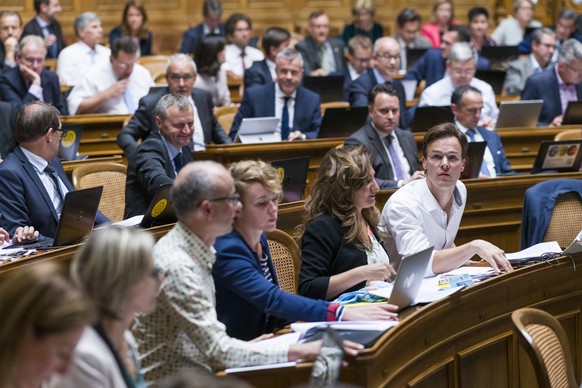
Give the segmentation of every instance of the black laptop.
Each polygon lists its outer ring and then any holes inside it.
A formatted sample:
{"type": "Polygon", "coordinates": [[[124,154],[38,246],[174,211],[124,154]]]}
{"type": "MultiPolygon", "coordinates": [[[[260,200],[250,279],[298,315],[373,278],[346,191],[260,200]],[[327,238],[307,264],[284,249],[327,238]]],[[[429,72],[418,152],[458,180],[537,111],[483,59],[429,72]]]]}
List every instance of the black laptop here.
{"type": "Polygon", "coordinates": [[[487,143],[488,142],[470,142],[468,145],[466,161],[465,167],[461,175],[461,179],[472,179],[479,178],[482,163],[487,143]]]}
{"type": "Polygon", "coordinates": [[[490,61],[491,67],[493,69],[498,69],[505,68],[504,64],[509,61],[515,59],[518,55],[517,46],[483,46],[480,55],[490,61]]]}
{"type": "Polygon", "coordinates": [[[327,138],[348,137],[360,128],[365,125],[368,114],[368,107],[345,107],[341,108],[327,108],[323,117],[321,126],[318,134],[318,138],[327,138]]]}
{"type": "Polygon", "coordinates": [[[277,169],[279,173],[283,190],[283,203],[288,202],[301,201],[303,197],[306,185],[310,158],[307,156],[302,157],[273,161],[270,164],[277,169]]]}
{"type": "Polygon", "coordinates": [[[562,125],[578,124],[582,124],[582,101],[570,101],[567,107],[563,117],[562,125]]]}
{"type": "Polygon", "coordinates": [[[143,218],[139,226],[142,228],[148,228],[156,226],[171,224],[177,222],[177,218],[170,197],[170,193],[172,184],[166,184],[160,186],[157,190],[145,213],[143,218]]]}
{"type": "Polygon", "coordinates": [[[483,81],[489,84],[493,89],[495,95],[501,95],[503,90],[504,80],[505,82],[506,71],[498,70],[478,70],[475,75],[475,79],[476,78],[483,81]]]}
{"type": "Polygon", "coordinates": [[[426,52],[429,49],[425,48],[407,48],[406,51],[406,60],[407,70],[410,70],[420,59],[426,52]]]}
{"type": "Polygon", "coordinates": [[[307,76],[303,78],[303,86],[308,89],[316,93],[320,96],[320,102],[322,103],[340,101],[343,89],[344,79],[344,75],[336,75],[332,76],[326,76],[322,77],[312,76],[307,76]]]}
{"type": "Polygon", "coordinates": [[[582,140],[565,140],[561,141],[542,141],[531,173],[550,172],[575,172],[580,170],[582,159],[582,140]]]}
{"type": "Polygon", "coordinates": [[[453,122],[454,116],[449,106],[425,106],[423,107],[417,107],[412,121],[411,128],[411,132],[425,132],[434,126],[443,123],[453,122]]]}
{"type": "Polygon", "coordinates": [[[64,137],[60,140],[58,156],[61,161],[65,161],[80,160],[85,159],[89,156],[79,156],[78,153],[79,148],[83,130],[83,125],[76,125],[70,124],[68,125],[63,125],[62,130],[66,132],[64,137]]]}

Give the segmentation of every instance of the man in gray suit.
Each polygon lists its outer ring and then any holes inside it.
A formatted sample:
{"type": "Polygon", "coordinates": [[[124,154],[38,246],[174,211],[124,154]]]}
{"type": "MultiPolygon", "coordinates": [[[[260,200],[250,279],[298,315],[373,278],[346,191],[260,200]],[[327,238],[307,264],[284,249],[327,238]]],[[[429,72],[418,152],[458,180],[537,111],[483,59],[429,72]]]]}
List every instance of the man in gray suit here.
{"type": "Polygon", "coordinates": [[[555,32],[547,28],[536,29],[532,34],[531,53],[525,57],[519,58],[509,63],[504,84],[504,88],[507,95],[520,95],[524,88],[527,79],[533,74],[539,73],[551,67],[551,62],[556,46],[556,36],[555,32]]]}
{"type": "Polygon", "coordinates": [[[350,136],[345,142],[345,147],[360,145],[366,146],[372,154],[372,166],[375,172],[375,178],[381,190],[398,188],[414,180],[424,178],[424,173],[418,170],[419,164],[417,145],[411,132],[397,128],[400,112],[400,104],[398,93],[391,85],[383,84],[377,84],[368,92],[370,122],[350,136]]]}
{"type": "Polygon", "coordinates": [[[394,37],[398,42],[400,46],[400,52],[401,56],[400,63],[400,70],[407,70],[407,49],[425,49],[432,48],[432,43],[427,39],[419,35],[421,23],[421,17],[419,13],[410,8],[406,8],[401,11],[397,17],[397,29],[394,37]]]}

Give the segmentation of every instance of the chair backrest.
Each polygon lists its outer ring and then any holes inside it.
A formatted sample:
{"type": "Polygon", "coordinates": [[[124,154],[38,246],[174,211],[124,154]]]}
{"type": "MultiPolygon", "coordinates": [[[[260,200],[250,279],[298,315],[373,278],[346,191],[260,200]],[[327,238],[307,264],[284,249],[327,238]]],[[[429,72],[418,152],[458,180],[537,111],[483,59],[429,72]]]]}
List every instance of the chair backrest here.
{"type": "Polygon", "coordinates": [[[518,334],[520,340],[525,347],[532,361],[538,382],[539,387],[559,387],[570,388],[579,387],[575,377],[573,364],[567,336],[562,326],[556,318],[544,311],[532,308],[522,308],[513,312],[511,317],[518,334]]]}
{"type": "Polygon", "coordinates": [[[126,166],[122,164],[109,162],[93,163],[74,168],[72,174],[73,185],[75,189],[79,189],[100,186],[104,186],[104,188],[99,207],[100,211],[111,220],[115,222],[123,220],[125,206],[126,166]]]}
{"type": "Polygon", "coordinates": [[[296,241],[288,234],[278,229],[272,232],[266,232],[270,251],[281,290],[292,293],[297,294],[298,281],[300,266],[300,257],[299,248],[296,241]]]}
{"type": "Polygon", "coordinates": [[[227,134],[229,133],[233,123],[235,117],[239,107],[239,104],[233,104],[235,105],[219,107],[214,109],[214,113],[219,123],[227,134]]]}
{"type": "Polygon", "coordinates": [[[331,102],[321,103],[320,107],[322,116],[324,115],[327,108],[346,108],[350,107],[349,102],[341,101],[333,101],[331,102]]]}
{"type": "Polygon", "coordinates": [[[562,194],[557,197],[547,230],[546,230],[543,241],[557,241],[562,248],[568,247],[580,231],[581,227],[582,213],[582,200],[578,194],[574,192],[571,192],[562,194]]]}
{"type": "Polygon", "coordinates": [[[138,59],[138,63],[146,68],[150,73],[153,79],[160,74],[165,74],[168,60],[169,56],[165,55],[152,55],[148,56],[143,56],[138,59]]]}
{"type": "Polygon", "coordinates": [[[556,134],[554,138],[555,141],[566,140],[575,140],[582,139],[582,129],[567,129],[569,130],[564,130],[556,134]]]}

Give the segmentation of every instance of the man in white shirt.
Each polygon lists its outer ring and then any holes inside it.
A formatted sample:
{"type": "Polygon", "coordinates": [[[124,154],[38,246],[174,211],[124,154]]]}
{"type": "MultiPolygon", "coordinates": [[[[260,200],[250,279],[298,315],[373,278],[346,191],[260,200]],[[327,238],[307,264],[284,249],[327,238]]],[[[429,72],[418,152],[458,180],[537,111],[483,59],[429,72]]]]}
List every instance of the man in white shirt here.
{"type": "Polygon", "coordinates": [[[75,18],[74,27],[75,33],[79,37],[79,41],[65,48],[59,55],[57,63],[57,73],[60,78],[61,84],[72,86],[76,85],[81,79],[90,67],[98,63],[108,62],[111,54],[110,49],[100,44],[103,37],[103,29],[99,18],[94,12],[85,12],[75,18]]]}
{"type": "Polygon", "coordinates": [[[22,20],[19,14],[14,11],[0,11],[0,72],[6,68],[11,68],[16,66],[15,54],[17,45],[22,32],[22,20]]]}
{"type": "Polygon", "coordinates": [[[251,20],[248,16],[241,13],[233,13],[227,20],[225,24],[226,35],[229,43],[225,48],[225,63],[223,64],[229,76],[242,77],[246,69],[250,69],[254,61],[260,61],[264,59],[264,54],[256,48],[249,46],[252,24],[251,20]]]}
{"type": "Polygon", "coordinates": [[[393,237],[397,250],[401,257],[405,257],[432,246],[435,250],[427,271],[428,276],[450,271],[462,265],[476,255],[489,263],[495,270],[511,271],[512,267],[501,249],[483,240],[475,240],[456,247],[454,242],[466,203],[467,192],[465,186],[459,179],[466,163],[467,138],[452,123],[444,123],[431,128],[424,137],[423,150],[423,167],[427,178],[414,181],[397,190],[389,199],[382,212],[380,224],[393,237]]]}
{"type": "Polygon", "coordinates": [[[480,125],[488,127],[493,126],[498,116],[499,112],[492,87],[485,82],[474,77],[477,66],[477,51],[468,43],[461,42],[453,44],[446,63],[446,73],[444,78],[424,90],[420,97],[419,106],[449,106],[452,94],[457,87],[469,84],[481,91],[484,105],[481,116],[480,125]]]}
{"type": "Polygon", "coordinates": [[[112,43],[110,61],[97,64],[90,69],[76,86],[72,90],[68,98],[69,114],[103,113],[114,114],[133,114],[138,106],[140,98],[146,95],[154,83],[148,70],[136,63],[138,56],[138,44],[136,40],[125,35],[112,43]]]}

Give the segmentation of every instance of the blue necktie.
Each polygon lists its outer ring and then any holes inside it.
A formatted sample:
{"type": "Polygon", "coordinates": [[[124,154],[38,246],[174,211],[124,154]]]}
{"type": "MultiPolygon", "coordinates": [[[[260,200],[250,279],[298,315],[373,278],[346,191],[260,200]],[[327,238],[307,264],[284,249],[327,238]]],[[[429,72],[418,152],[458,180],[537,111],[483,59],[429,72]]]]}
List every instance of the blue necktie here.
{"type": "MultiPolygon", "coordinates": [[[[48,55],[49,53],[49,58],[55,58],[55,60],[58,56],[57,49],[57,44],[56,42],[49,46],[47,47],[48,55]]],[[[53,32],[51,27],[47,25],[48,26],[43,27],[43,29],[46,33],[47,31],[47,35],[51,35],[53,32]]]]}
{"type": "MultiPolygon", "coordinates": [[[[481,174],[485,176],[491,176],[491,175],[487,167],[485,160],[483,160],[480,170],[481,174]]],[[[466,135],[470,138],[470,142],[475,142],[475,137],[476,131],[472,129],[468,129],[466,132],[466,135]]]]}
{"type": "Polygon", "coordinates": [[[54,204],[57,214],[60,214],[61,212],[64,199],[64,195],[62,191],[59,183],[59,179],[56,170],[52,166],[48,165],[44,168],[44,173],[48,175],[52,182],[54,187],[55,191],[57,197],[54,204]]]}
{"type": "Polygon", "coordinates": [[[282,140],[287,140],[289,135],[290,130],[289,123],[289,119],[288,102],[290,99],[290,97],[284,97],[284,104],[282,112],[281,121],[281,136],[282,140]]]}
{"type": "Polygon", "coordinates": [[[176,172],[177,173],[180,171],[183,166],[182,155],[182,154],[180,151],[174,158],[173,160],[176,172]]]}

